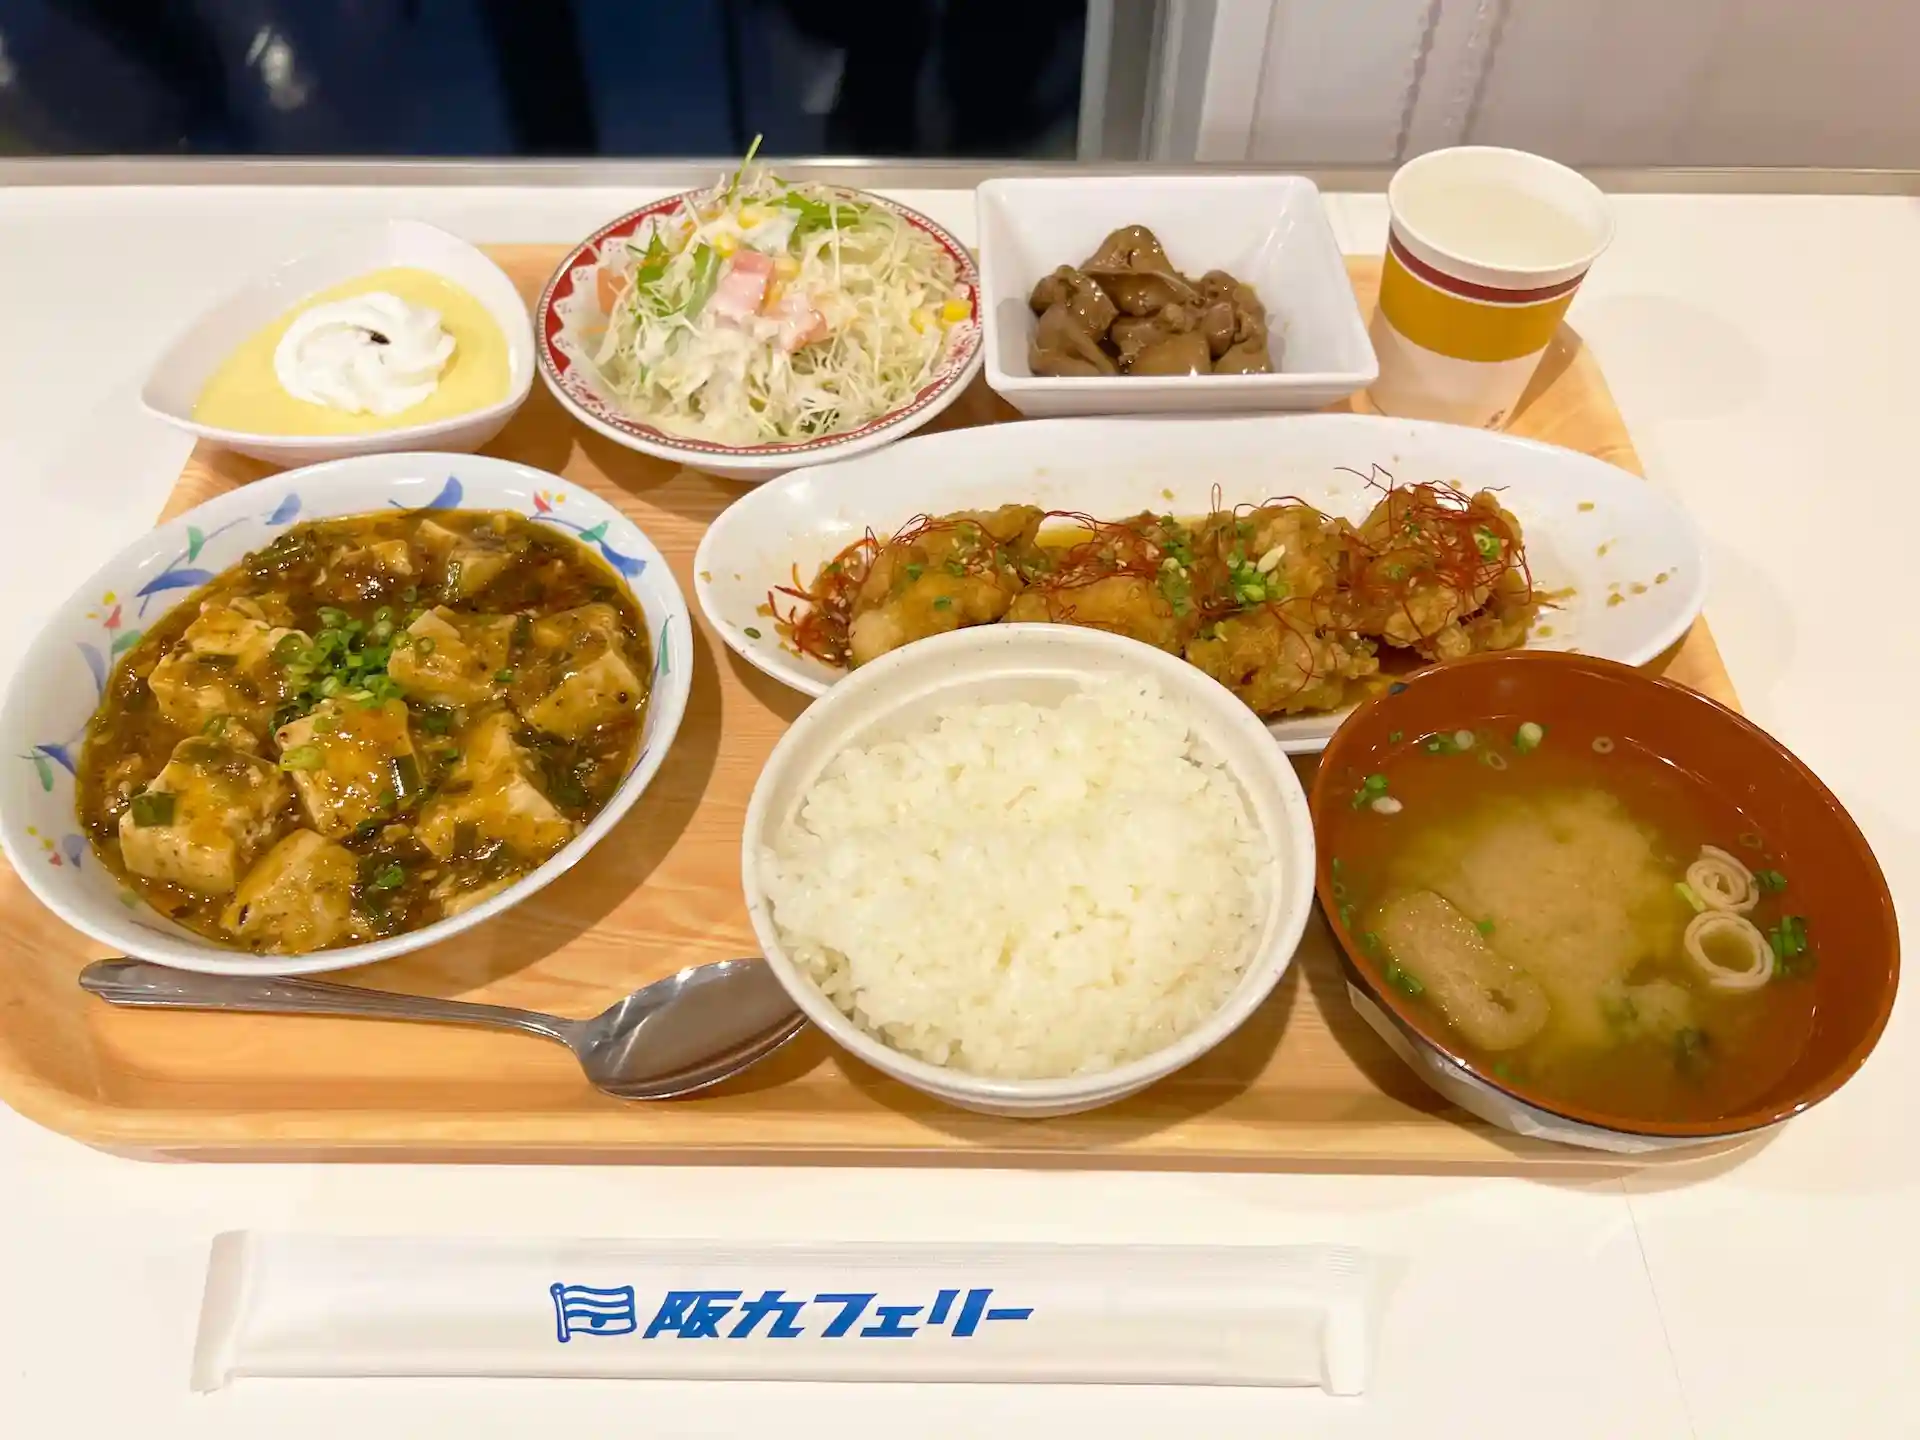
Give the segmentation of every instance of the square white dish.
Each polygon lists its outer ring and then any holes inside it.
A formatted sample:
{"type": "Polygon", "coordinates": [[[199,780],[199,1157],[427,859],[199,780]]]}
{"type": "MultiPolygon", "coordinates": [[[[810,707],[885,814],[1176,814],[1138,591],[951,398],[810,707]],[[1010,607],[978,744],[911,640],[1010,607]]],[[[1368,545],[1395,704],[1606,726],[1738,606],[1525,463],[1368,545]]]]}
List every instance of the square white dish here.
{"type": "Polygon", "coordinates": [[[534,371],[534,340],[530,310],[511,279],[479,249],[456,236],[422,222],[394,221],[350,231],[325,247],[289,261],[249,282],[207,310],[158,360],[145,381],[140,398],[146,411],[190,434],[285,468],[368,454],[416,451],[471,452],[495,436],[530,394],[534,371]],[[463,288],[479,302],[502,331],[508,350],[509,378],[507,396],[492,405],[427,423],[392,427],[363,434],[311,436],[254,433],[207,425],[194,419],[194,409],[205,386],[233,350],[309,296],[389,266],[430,271],[463,288]]]}
{"type": "Polygon", "coordinates": [[[1377,362],[1317,188],[1303,177],[1278,175],[1141,176],[990,180],[976,190],[987,382],[1028,417],[1136,413],[1237,413],[1310,410],[1325,407],[1364,389],[1378,377],[1377,362]],[[1276,373],[1265,375],[1036,377],[1028,364],[1028,344],[1035,321],[1027,300],[1036,282],[1062,264],[1079,265],[1114,228],[1141,223],[1157,234],[1176,269],[1191,276],[1222,268],[1255,288],[1268,313],[1276,373]]]}

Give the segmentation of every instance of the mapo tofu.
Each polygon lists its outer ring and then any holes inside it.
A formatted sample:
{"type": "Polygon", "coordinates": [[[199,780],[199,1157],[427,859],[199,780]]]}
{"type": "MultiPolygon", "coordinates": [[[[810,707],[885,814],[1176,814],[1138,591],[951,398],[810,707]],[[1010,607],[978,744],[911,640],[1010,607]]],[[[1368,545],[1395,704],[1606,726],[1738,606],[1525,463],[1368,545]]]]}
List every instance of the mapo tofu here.
{"type": "Polygon", "coordinates": [[[297,525],[214,580],[154,625],[115,667],[87,733],[79,768],[79,818],[102,862],[159,911],[213,940],[261,952],[295,953],[365,942],[427,925],[495,895],[566,845],[609,800],[635,759],[653,668],[643,617],[626,586],[592,551],[570,537],[504,511],[391,512],[297,525]]]}

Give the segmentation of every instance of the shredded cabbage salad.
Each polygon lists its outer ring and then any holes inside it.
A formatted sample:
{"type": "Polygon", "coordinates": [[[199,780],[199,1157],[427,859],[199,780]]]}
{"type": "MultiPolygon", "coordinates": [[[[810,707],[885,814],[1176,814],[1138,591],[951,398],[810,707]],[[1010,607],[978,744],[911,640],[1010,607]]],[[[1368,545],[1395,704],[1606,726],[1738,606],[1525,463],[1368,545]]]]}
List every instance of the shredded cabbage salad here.
{"type": "Polygon", "coordinates": [[[645,223],[619,252],[603,255],[597,289],[607,326],[593,357],[605,388],[632,417],[674,434],[732,445],[794,442],[854,430],[909,401],[933,376],[957,328],[971,321],[970,296],[949,253],[929,235],[884,208],[828,186],[787,183],[752,162],[751,150],[737,174],[645,223]]]}

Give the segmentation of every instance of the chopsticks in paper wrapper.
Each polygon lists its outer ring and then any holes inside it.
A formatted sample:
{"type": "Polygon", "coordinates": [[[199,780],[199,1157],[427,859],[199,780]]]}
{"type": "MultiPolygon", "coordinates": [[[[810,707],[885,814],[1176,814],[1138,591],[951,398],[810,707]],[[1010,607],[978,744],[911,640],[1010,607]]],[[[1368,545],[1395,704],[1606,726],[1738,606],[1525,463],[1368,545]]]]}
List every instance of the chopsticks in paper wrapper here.
{"type": "Polygon", "coordinates": [[[1363,1390],[1371,1341],[1372,1266],[1361,1253],[1338,1247],[724,1245],[657,1242],[268,1235],[234,1231],[215,1238],[192,1373],[195,1389],[214,1390],[241,1376],[482,1376],[1315,1385],[1337,1395],[1363,1390]]]}

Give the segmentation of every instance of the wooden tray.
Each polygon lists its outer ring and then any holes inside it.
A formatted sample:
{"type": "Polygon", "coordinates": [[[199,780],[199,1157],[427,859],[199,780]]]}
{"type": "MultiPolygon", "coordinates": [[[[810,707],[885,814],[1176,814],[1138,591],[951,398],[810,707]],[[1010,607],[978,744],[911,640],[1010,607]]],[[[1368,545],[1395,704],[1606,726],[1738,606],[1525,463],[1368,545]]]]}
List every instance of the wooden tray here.
{"type": "MultiPolygon", "coordinates": [[[[1329,935],[1317,918],[1284,984],[1248,1024],[1208,1058],[1133,1100],[1082,1117],[1021,1123],[953,1111],[846,1058],[811,1031],[737,1083],[694,1100],[651,1105],[616,1102],[591,1090],[559,1047],[487,1032],[369,1022],[122,1011],[84,997],[73,976],[102,951],[41,908],[12,871],[0,866],[0,1096],[20,1112],[99,1148],[140,1157],[534,1161],[840,1161],[1200,1168],[1588,1168],[1670,1162],[1593,1156],[1503,1134],[1453,1110],[1417,1080],[1350,1010],[1329,935]]],[[[689,963],[756,952],[738,885],[739,826],[763,758],[805,701],[741,664],[697,621],[693,697],[675,746],[646,798],[571,874],[478,932],[350,977],[368,985],[586,1015],[643,983],[689,963]]],[[[707,524],[743,488],[623,450],[573,424],[541,385],[491,450],[554,472],[619,504],[654,538],[690,597],[693,549],[707,524]]],[[[1596,363],[1572,332],[1562,330],[1512,428],[1638,470],[1637,458],[1596,363]]],[[[203,448],[192,456],[166,509],[169,516],[266,473],[259,463],[203,448]]],[[[1656,667],[1728,703],[1733,690],[1703,623],[1656,667]]],[[[531,300],[563,251],[523,245],[494,251],[531,300]]],[[[1007,405],[978,382],[934,428],[1014,419],[1007,405]]],[[[1356,290],[1371,308],[1378,261],[1350,261],[1356,290]]]]}

